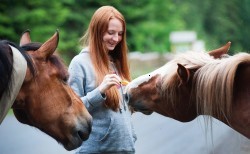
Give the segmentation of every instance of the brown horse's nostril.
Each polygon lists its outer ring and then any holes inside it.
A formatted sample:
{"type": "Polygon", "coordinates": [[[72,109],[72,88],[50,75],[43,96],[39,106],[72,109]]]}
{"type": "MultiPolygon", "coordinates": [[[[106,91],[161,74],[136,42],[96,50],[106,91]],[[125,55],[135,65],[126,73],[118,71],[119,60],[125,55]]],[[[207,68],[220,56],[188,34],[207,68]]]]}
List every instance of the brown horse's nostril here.
{"type": "Polygon", "coordinates": [[[82,141],[84,141],[88,139],[89,137],[90,132],[86,131],[84,131],[80,130],[79,132],[78,130],[78,134],[82,141]]]}
{"type": "Polygon", "coordinates": [[[128,103],[129,101],[129,95],[130,94],[126,93],[124,95],[125,102],[128,103]]]}
{"type": "Polygon", "coordinates": [[[79,132],[77,132],[80,138],[84,141],[88,139],[90,134],[92,130],[92,119],[87,121],[87,126],[84,126],[83,129],[79,130],[77,131],[79,132]]]}
{"type": "Polygon", "coordinates": [[[92,119],[87,122],[88,123],[88,127],[89,135],[91,133],[92,129],[92,119]]]}

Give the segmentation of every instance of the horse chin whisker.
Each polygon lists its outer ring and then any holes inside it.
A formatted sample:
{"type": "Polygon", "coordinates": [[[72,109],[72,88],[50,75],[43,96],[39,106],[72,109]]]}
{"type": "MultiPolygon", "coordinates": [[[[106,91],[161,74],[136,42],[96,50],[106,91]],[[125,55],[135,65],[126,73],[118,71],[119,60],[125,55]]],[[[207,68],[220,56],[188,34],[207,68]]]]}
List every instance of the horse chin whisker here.
{"type": "Polygon", "coordinates": [[[139,111],[146,115],[150,115],[154,112],[152,111],[146,110],[148,111],[139,111]]]}
{"type": "Polygon", "coordinates": [[[134,109],[134,110],[134,111],[144,113],[142,114],[148,115],[150,115],[154,112],[150,110],[134,109]]]}
{"type": "Polygon", "coordinates": [[[133,110],[137,112],[140,112],[146,115],[150,115],[154,112],[153,111],[145,107],[140,105],[141,106],[132,106],[133,110]]]}
{"type": "Polygon", "coordinates": [[[67,143],[61,143],[64,147],[66,150],[70,151],[75,149],[81,146],[81,145],[83,141],[77,134],[77,137],[75,137],[75,136],[70,139],[67,143]]]}

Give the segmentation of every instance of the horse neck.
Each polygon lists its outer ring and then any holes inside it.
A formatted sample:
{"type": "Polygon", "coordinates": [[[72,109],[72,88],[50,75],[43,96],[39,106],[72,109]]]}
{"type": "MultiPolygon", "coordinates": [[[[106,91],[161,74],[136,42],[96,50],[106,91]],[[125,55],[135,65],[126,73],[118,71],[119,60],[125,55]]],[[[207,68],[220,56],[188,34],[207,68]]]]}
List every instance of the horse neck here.
{"type": "Polygon", "coordinates": [[[249,58],[249,62],[242,65],[238,67],[237,73],[235,79],[234,98],[233,110],[232,111],[232,119],[230,122],[229,126],[230,126],[237,131],[241,133],[250,139],[250,121],[249,123],[250,115],[250,90],[249,92],[250,84],[249,80],[250,72],[250,55],[249,58]]]}
{"type": "Polygon", "coordinates": [[[235,83],[235,78],[238,67],[241,64],[246,62],[243,61],[249,61],[250,58],[245,58],[250,56],[245,54],[239,54],[239,55],[217,61],[213,63],[209,63],[204,66],[198,70],[195,74],[194,79],[194,93],[197,105],[197,110],[200,115],[208,115],[213,117],[223,122],[228,125],[230,124],[232,118],[234,93],[233,94],[235,83]]]}
{"type": "MultiPolygon", "coordinates": [[[[155,109],[157,112],[165,116],[170,117],[176,120],[183,122],[188,122],[194,120],[197,116],[196,104],[194,99],[192,99],[191,92],[191,85],[187,87],[182,85],[181,86],[177,88],[173,88],[167,89],[163,93],[161,98],[163,98],[156,104],[158,104],[157,109],[155,109]]],[[[175,85],[180,85],[178,84],[172,84],[175,85]]]]}

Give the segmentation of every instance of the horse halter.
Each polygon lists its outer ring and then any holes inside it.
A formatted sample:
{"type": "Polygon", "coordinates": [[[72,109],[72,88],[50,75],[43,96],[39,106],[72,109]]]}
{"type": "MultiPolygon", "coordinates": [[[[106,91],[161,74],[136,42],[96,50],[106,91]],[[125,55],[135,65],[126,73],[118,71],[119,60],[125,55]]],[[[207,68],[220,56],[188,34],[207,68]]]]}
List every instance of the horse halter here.
{"type": "Polygon", "coordinates": [[[25,78],[26,74],[27,67],[27,63],[25,59],[18,49],[10,45],[9,45],[12,51],[13,55],[13,70],[11,76],[11,80],[12,80],[10,88],[10,93],[4,92],[1,98],[0,99],[0,124],[1,124],[4,118],[13,104],[17,96],[25,78]]]}

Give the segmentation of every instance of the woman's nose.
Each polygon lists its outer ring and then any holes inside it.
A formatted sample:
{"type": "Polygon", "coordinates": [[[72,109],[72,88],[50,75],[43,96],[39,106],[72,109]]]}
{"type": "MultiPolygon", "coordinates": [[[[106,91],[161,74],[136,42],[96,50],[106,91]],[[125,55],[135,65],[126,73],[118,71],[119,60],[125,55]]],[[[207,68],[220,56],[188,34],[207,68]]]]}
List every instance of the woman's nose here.
{"type": "Polygon", "coordinates": [[[112,38],[112,40],[118,42],[119,38],[118,34],[114,34],[112,38]]]}

